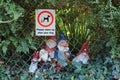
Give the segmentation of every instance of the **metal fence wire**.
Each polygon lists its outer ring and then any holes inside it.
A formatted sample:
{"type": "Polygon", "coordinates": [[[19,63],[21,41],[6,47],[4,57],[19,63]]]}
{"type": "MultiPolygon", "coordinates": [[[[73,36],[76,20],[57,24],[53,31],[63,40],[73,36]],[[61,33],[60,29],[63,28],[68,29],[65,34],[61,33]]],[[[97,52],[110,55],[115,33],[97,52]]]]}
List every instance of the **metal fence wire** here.
{"type": "MultiPolygon", "coordinates": [[[[119,46],[119,38],[118,34],[120,30],[118,26],[120,21],[118,17],[120,16],[119,11],[120,0],[18,0],[0,0],[0,80],[120,80],[120,63],[119,59],[120,59],[119,54],[120,50],[119,46]],[[47,60],[46,62],[39,59],[42,53],[46,53],[43,49],[46,44],[47,36],[35,36],[35,29],[36,25],[35,20],[36,20],[35,11],[37,9],[51,9],[55,10],[55,25],[56,39],[59,40],[60,36],[60,32],[63,32],[68,42],[70,52],[65,51],[64,54],[57,54],[57,52],[61,53],[63,52],[58,50],[58,46],[55,47],[55,53],[57,57],[52,58],[51,61],[47,60]],[[86,64],[88,60],[89,64],[86,64]],[[40,53],[36,50],[41,51],[40,53]],[[71,54],[70,57],[67,55],[71,54]],[[60,59],[65,59],[63,61],[60,59]],[[31,66],[32,64],[32,70],[30,65],[31,66]],[[31,73],[30,70],[31,69],[31,73]]],[[[49,57],[49,55],[46,56],[49,57]]]]}
{"type": "MultiPolygon", "coordinates": [[[[32,53],[33,54],[35,50],[31,49],[29,49],[29,53],[20,52],[16,52],[14,49],[13,51],[9,50],[5,53],[7,54],[0,54],[0,66],[5,66],[0,69],[4,75],[3,76],[8,78],[7,80],[9,79],[9,80],[15,79],[13,80],[18,80],[22,77],[24,76],[28,77],[29,76],[29,72],[28,72],[30,64],[31,64],[32,57],[32,53]],[[13,78],[11,79],[10,78],[11,76],[13,78]],[[26,72],[26,76],[25,74],[26,72]]],[[[30,34],[36,44],[36,47],[39,48],[41,46],[45,45],[46,37],[47,36],[35,36],[35,19],[34,19],[35,17],[34,12],[35,14],[34,10],[28,9],[24,6],[26,10],[24,14],[24,15],[23,19],[24,25],[23,24],[24,27],[19,34],[18,37],[22,37],[25,32],[26,34],[26,32],[30,34]],[[30,18],[31,17],[33,18],[30,18]]],[[[85,36],[87,35],[85,35],[80,39],[78,34],[76,33],[70,36],[68,35],[73,33],[71,32],[67,29],[65,29],[71,26],[64,27],[65,26],[67,26],[63,23],[65,22],[61,23],[65,25],[60,26],[58,22],[61,20],[56,20],[56,36],[58,40],[59,36],[59,32],[62,30],[66,37],[67,37],[70,49],[72,55],[74,56],[73,52],[74,53],[77,53],[79,50],[83,42],[85,41],[84,36],[85,36]],[[80,42],[81,40],[82,38],[83,40],[84,41],[80,42]],[[78,35],[77,37],[75,36],[78,35]]],[[[76,27],[72,25],[71,25],[73,28],[71,28],[71,30],[73,29],[76,27]]],[[[42,74],[38,72],[41,70],[38,70],[37,74],[42,74]]],[[[39,67],[42,66],[40,63],[38,65],[39,67]]],[[[61,16],[56,16],[56,18],[60,17],[61,16]]],[[[53,80],[51,79],[45,79],[48,80],[53,80]]],[[[43,74],[47,74],[43,71],[41,71],[45,73],[43,74]]],[[[71,17],[75,17],[73,16],[75,15],[71,16],[71,17]]],[[[3,80],[1,76],[0,78],[3,80]]],[[[63,18],[58,18],[61,19],[63,18]]],[[[75,24],[78,25],[80,24],[75,24]]],[[[21,19],[20,17],[19,19],[21,19]]],[[[74,30],[73,31],[74,33],[74,30]]],[[[88,37],[88,34],[87,36],[88,37]]]]}

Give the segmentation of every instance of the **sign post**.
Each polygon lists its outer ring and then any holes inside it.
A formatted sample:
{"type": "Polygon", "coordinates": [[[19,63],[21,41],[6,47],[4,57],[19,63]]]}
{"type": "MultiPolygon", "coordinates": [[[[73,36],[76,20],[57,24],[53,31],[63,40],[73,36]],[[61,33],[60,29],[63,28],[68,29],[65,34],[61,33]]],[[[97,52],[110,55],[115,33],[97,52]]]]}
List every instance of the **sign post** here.
{"type": "Polygon", "coordinates": [[[34,12],[36,13],[36,36],[55,36],[55,10],[49,9],[38,9],[34,12]]]}

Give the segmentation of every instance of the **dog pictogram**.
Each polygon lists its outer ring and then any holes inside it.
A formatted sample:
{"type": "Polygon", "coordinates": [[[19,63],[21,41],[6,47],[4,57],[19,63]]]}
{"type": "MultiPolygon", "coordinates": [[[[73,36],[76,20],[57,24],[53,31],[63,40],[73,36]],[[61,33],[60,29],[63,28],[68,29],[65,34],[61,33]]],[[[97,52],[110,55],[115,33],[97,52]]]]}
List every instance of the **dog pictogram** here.
{"type": "Polygon", "coordinates": [[[41,19],[41,22],[45,22],[45,21],[49,22],[50,15],[47,15],[47,17],[44,17],[42,21],[41,19]]]}
{"type": "Polygon", "coordinates": [[[39,13],[37,15],[37,21],[40,26],[41,27],[45,27],[43,28],[47,27],[51,27],[52,24],[55,23],[55,19],[53,18],[55,18],[54,13],[51,12],[53,11],[45,10],[41,10],[43,11],[39,11],[39,13]]]}

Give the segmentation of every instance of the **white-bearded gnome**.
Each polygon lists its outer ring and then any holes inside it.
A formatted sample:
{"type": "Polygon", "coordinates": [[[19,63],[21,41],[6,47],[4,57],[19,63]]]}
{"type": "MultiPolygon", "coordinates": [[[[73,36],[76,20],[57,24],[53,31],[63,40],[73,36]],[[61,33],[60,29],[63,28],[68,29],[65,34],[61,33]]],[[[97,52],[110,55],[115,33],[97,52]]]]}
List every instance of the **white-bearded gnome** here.
{"type": "Polygon", "coordinates": [[[29,72],[34,73],[38,67],[38,62],[39,54],[39,50],[37,50],[33,53],[32,57],[34,58],[31,60],[30,68],[29,66],[29,72]]]}
{"type": "MultiPolygon", "coordinates": [[[[50,62],[53,57],[54,59],[54,53],[56,45],[56,37],[54,36],[49,36],[46,41],[46,45],[41,47],[33,53],[33,57],[32,55],[33,59],[32,58],[31,63],[29,68],[29,72],[30,72],[34,73],[38,67],[36,66],[38,66],[38,62],[40,62],[42,65],[42,63],[46,63],[47,64],[47,62],[50,62]]],[[[46,65],[46,66],[47,66],[47,65],[46,65]]]]}
{"type": "Polygon", "coordinates": [[[82,62],[83,64],[87,64],[89,59],[90,59],[90,57],[89,52],[87,46],[88,48],[88,42],[89,44],[88,39],[82,46],[78,53],[77,52],[77,56],[72,60],[73,65],[75,62],[79,63],[77,62],[82,62]]]}
{"type": "Polygon", "coordinates": [[[66,66],[69,62],[69,58],[71,53],[68,46],[68,42],[64,34],[65,33],[60,32],[60,36],[58,40],[57,41],[57,48],[59,49],[56,49],[54,57],[57,61],[57,63],[56,67],[60,69],[66,66]]]}

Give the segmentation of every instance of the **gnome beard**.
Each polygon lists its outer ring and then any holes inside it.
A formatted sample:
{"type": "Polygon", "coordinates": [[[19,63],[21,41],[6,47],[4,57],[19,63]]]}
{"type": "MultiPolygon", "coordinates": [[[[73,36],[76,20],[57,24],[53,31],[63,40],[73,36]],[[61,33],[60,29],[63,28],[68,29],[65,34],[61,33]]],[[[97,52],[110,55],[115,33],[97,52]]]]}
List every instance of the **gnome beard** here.
{"type": "Polygon", "coordinates": [[[59,50],[60,51],[67,52],[69,49],[69,47],[64,47],[59,45],[57,46],[59,50]]]}
{"type": "Polygon", "coordinates": [[[46,50],[42,49],[41,51],[40,49],[39,56],[40,56],[39,61],[43,60],[43,61],[47,62],[48,58],[48,52],[46,50]]]}
{"type": "Polygon", "coordinates": [[[89,56],[85,53],[81,53],[81,54],[74,58],[72,62],[80,62],[80,61],[84,64],[85,64],[89,63],[87,61],[89,60],[89,56]]]}

